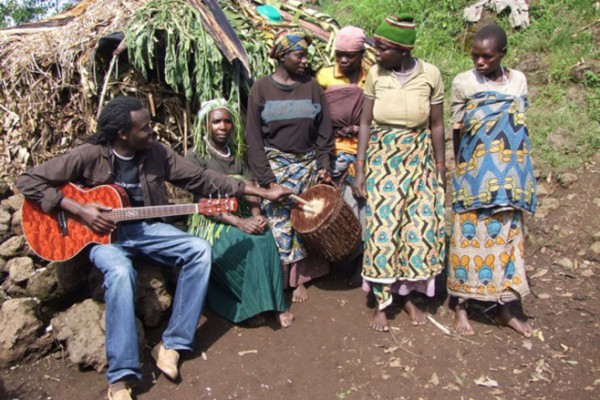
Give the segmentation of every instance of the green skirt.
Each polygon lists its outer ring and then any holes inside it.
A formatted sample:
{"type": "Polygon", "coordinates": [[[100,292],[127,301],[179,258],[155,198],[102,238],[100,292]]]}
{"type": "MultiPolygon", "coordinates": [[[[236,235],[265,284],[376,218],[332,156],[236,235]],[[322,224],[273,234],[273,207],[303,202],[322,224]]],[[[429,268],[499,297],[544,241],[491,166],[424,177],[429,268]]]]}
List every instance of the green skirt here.
{"type": "Polygon", "coordinates": [[[271,232],[267,230],[261,235],[249,235],[232,226],[225,229],[213,245],[213,262],[208,291],[208,304],[213,311],[231,322],[238,323],[263,312],[268,311],[286,312],[289,308],[285,301],[283,291],[283,280],[279,254],[271,232]]]}

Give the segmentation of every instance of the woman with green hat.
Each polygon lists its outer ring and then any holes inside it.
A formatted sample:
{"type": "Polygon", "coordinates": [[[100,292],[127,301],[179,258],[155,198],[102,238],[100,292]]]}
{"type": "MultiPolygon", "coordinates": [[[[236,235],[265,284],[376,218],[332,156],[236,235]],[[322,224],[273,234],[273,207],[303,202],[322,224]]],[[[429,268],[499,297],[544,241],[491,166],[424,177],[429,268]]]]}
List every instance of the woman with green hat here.
{"type": "Polygon", "coordinates": [[[359,196],[367,198],[364,260],[363,267],[364,289],[373,291],[378,303],[370,325],[373,330],[388,331],[389,327],[385,310],[392,302],[392,294],[401,295],[404,307],[413,325],[423,325],[427,320],[426,315],[416,307],[411,298],[414,291],[433,297],[435,290],[435,276],[443,269],[444,255],[444,186],[445,164],[443,110],[444,88],[440,72],[436,67],[411,55],[416,38],[415,25],[411,17],[405,15],[398,17],[389,17],[377,28],[374,36],[377,64],[370,69],[364,88],[365,97],[360,125],[355,190],[359,196]]]}

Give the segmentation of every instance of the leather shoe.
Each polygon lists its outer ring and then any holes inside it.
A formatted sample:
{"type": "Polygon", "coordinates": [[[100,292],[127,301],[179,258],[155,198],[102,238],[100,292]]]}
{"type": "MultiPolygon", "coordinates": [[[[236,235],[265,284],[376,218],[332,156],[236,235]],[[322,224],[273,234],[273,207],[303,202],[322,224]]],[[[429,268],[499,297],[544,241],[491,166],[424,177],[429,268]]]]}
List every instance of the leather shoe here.
{"type": "Polygon", "coordinates": [[[110,384],[108,391],[108,400],[132,400],[131,391],[126,382],[122,381],[110,384]]]}
{"type": "Polygon", "coordinates": [[[161,342],[154,347],[151,352],[152,357],[155,359],[157,367],[171,380],[176,380],[179,375],[178,367],[179,353],[175,350],[170,349],[166,349],[161,342]]]}

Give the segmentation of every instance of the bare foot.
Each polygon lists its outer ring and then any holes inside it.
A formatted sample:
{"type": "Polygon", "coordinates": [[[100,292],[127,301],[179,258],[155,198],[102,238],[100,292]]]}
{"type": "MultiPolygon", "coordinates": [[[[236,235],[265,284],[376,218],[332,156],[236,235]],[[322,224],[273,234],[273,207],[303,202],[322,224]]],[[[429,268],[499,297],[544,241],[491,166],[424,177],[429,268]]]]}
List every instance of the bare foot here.
{"type": "Polygon", "coordinates": [[[263,325],[267,322],[263,314],[258,314],[245,320],[244,323],[245,324],[251,327],[258,327],[263,325]]]}
{"type": "Polygon", "coordinates": [[[295,303],[301,303],[307,300],[308,296],[306,288],[303,284],[301,284],[294,289],[292,295],[292,302],[295,303]]]}
{"type": "Polygon", "coordinates": [[[403,308],[407,313],[412,324],[413,325],[417,326],[426,324],[427,320],[426,312],[424,313],[412,302],[410,298],[407,298],[404,303],[403,308]]]}
{"type": "Polygon", "coordinates": [[[385,312],[376,308],[371,322],[370,324],[370,328],[374,330],[382,332],[386,332],[389,331],[389,327],[387,319],[385,312]]]}
{"type": "Polygon", "coordinates": [[[293,324],[295,317],[294,315],[288,312],[276,312],[276,319],[279,324],[284,328],[290,327],[293,324]]]}
{"type": "Polygon", "coordinates": [[[454,323],[454,328],[460,335],[467,336],[471,336],[475,333],[468,319],[467,311],[465,306],[463,302],[463,304],[456,304],[454,323]]]}
{"type": "Polygon", "coordinates": [[[527,321],[521,321],[511,312],[509,304],[500,305],[499,303],[498,308],[498,312],[495,317],[495,320],[498,324],[509,327],[519,333],[528,338],[532,336],[532,327],[527,321]]]}

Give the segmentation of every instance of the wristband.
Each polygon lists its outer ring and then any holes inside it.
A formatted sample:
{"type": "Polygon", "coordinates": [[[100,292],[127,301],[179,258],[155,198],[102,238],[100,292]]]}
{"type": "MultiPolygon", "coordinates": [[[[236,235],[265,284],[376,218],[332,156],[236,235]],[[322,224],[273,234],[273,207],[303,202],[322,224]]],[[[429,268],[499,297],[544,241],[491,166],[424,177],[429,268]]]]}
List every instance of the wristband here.
{"type": "Polygon", "coordinates": [[[446,167],[446,163],[444,162],[436,162],[436,166],[441,166],[446,167]]]}
{"type": "Polygon", "coordinates": [[[364,166],[365,164],[365,160],[356,160],[356,165],[360,165],[364,166]]]}

